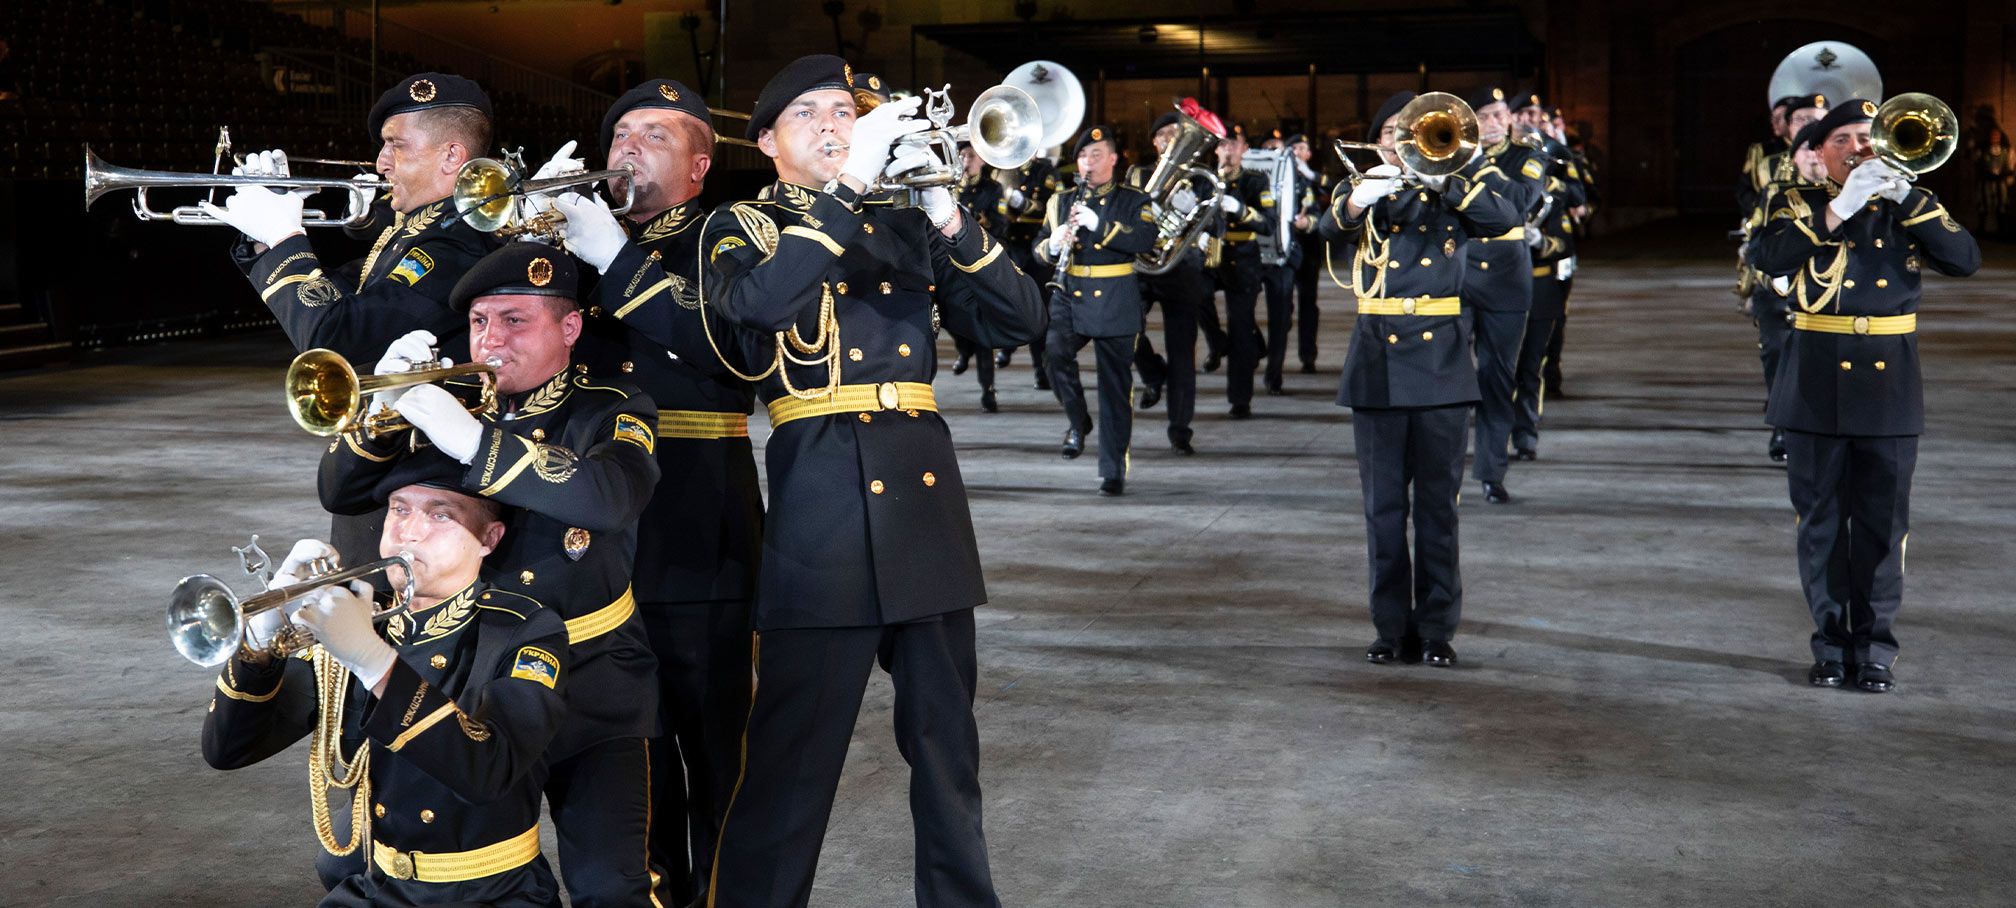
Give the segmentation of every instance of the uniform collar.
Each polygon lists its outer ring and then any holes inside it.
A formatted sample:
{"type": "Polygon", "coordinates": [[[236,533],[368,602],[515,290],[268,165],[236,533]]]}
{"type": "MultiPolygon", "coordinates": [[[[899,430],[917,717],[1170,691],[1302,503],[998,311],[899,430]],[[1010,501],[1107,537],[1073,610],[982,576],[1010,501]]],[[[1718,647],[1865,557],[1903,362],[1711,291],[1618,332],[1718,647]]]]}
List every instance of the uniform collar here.
{"type": "Polygon", "coordinates": [[[1088,184],[1086,194],[1088,198],[1096,199],[1101,198],[1113,192],[1120,183],[1116,173],[1116,178],[1097,186],[1092,186],[1088,184]]]}
{"type": "Polygon", "coordinates": [[[623,221],[635,242],[642,244],[678,234],[698,222],[693,216],[699,207],[697,196],[673,207],[642,224],[623,221]]]}
{"type": "Polygon", "coordinates": [[[505,409],[504,419],[516,419],[544,413],[558,406],[567,396],[572,386],[570,379],[575,369],[567,368],[561,370],[539,387],[511,398],[505,409]]]}
{"type": "Polygon", "coordinates": [[[801,212],[809,211],[821,192],[818,188],[808,187],[779,179],[768,189],[768,197],[779,206],[791,210],[801,212]]]}
{"type": "Polygon", "coordinates": [[[476,597],[481,581],[477,581],[421,612],[402,612],[388,622],[387,633],[391,640],[403,650],[411,650],[429,646],[452,636],[467,624],[476,611],[476,597]]]}
{"type": "Polygon", "coordinates": [[[403,236],[410,237],[415,236],[431,227],[444,226],[447,220],[455,220],[451,218],[443,219],[450,211],[449,199],[445,197],[420,206],[409,212],[395,212],[394,227],[403,236]]]}

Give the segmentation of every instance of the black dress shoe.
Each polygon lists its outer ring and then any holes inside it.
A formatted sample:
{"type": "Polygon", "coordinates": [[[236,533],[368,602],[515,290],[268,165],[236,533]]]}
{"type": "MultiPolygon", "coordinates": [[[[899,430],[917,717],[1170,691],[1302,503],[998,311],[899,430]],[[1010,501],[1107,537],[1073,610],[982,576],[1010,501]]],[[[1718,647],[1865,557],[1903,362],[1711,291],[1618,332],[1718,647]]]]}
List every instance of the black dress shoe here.
{"type": "Polygon", "coordinates": [[[1514,460],[1525,461],[1533,461],[1537,460],[1537,452],[1531,448],[1515,448],[1513,458],[1514,460]]]}
{"type": "Polygon", "coordinates": [[[1103,480],[1099,488],[1099,495],[1108,497],[1119,496],[1124,493],[1124,478],[1108,478],[1103,480]]]}
{"type": "Polygon", "coordinates": [[[1878,663],[1864,663],[1858,665],[1856,671],[1856,686],[1865,692],[1882,693],[1891,691],[1894,686],[1894,679],[1889,666],[1878,663]]]}
{"type": "Polygon", "coordinates": [[[1838,661],[1819,661],[1813,665],[1808,674],[1808,683],[1814,687],[1839,688],[1846,682],[1847,674],[1844,664],[1838,661]]]}
{"type": "Polygon", "coordinates": [[[1397,648],[1394,644],[1381,640],[1370,645],[1366,651],[1365,658],[1369,663],[1382,665],[1395,663],[1399,661],[1400,655],[1397,648]]]}
{"type": "Polygon", "coordinates": [[[1423,662],[1432,667],[1447,668],[1455,666],[1458,660],[1456,652],[1447,641],[1426,641],[1423,645],[1423,662]]]}
{"type": "Polygon", "coordinates": [[[1305,362],[1301,364],[1300,371],[1303,374],[1316,374],[1317,370],[1314,362],[1305,362]]]}
{"type": "Polygon", "coordinates": [[[1208,353],[1207,357],[1201,367],[1204,372],[1208,373],[1215,372],[1219,367],[1224,357],[1222,352],[1214,350],[1208,353]]]}
{"type": "Polygon", "coordinates": [[[1009,349],[998,351],[995,357],[997,368],[1004,368],[1010,363],[1013,351],[1009,349]]]}
{"type": "Polygon", "coordinates": [[[1282,385],[1278,383],[1269,383],[1266,387],[1266,393],[1270,396],[1282,396],[1284,392],[1282,385]]]}
{"type": "Polygon", "coordinates": [[[1139,409],[1152,409],[1161,399],[1163,395],[1163,386],[1159,384],[1148,384],[1143,387],[1139,409]]]}
{"type": "Polygon", "coordinates": [[[952,372],[955,376],[964,374],[970,367],[971,355],[961,355],[953,367],[952,372]]]}
{"type": "Polygon", "coordinates": [[[1083,453],[1084,445],[1084,432],[1074,428],[1066,431],[1061,450],[1061,455],[1066,459],[1074,459],[1083,453]]]}
{"type": "Polygon", "coordinates": [[[987,388],[983,390],[981,397],[981,405],[984,411],[994,413],[999,411],[998,402],[994,388],[987,388]]]}
{"type": "Polygon", "coordinates": [[[1485,499],[1489,504],[1503,504],[1510,503],[1512,498],[1502,483],[1487,480],[1482,482],[1485,499]]]}
{"type": "Polygon", "coordinates": [[[1051,384],[1046,374],[1039,370],[1036,374],[1033,386],[1035,390],[1051,390],[1051,384]]]}
{"type": "Polygon", "coordinates": [[[1171,440],[1171,448],[1177,453],[1184,456],[1193,456],[1196,452],[1190,441],[1186,440],[1171,440]]]}
{"type": "Polygon", "coordinates": [[[1245,419],[1250,418],[1251,414],[1250,404],[1234,404],[1229,411],[1229,417],[1233,419],[1245,419]]]}
{"type": "Polygon", "coordinates": [[[1768,444],[1768,454],[1771,460],[1778,463],[1785,463],[1788,457],[1785,442],[1784,430],[1774,428],[1768,444]]]}

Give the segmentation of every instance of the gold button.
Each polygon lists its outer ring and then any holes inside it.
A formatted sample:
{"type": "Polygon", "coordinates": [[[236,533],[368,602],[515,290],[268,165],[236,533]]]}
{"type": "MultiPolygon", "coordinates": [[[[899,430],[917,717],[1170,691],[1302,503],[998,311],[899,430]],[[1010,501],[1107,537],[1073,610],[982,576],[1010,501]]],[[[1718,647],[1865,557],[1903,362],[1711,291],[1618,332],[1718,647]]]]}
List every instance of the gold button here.
{"type": "Polygon", "coordinates": [[[858,414],[859,421],[863,423],[872,423],[872,415],[866,412],[863,412],[858,414]]]}
{"type": "Polygon", "coordinates": [[[1432,260],[1427,257],[1423,257],[1420,261],[1420,265],[1424,267],[1432,265],[1432,260]]]}
{"type": "Polygon", "coordinates": [[[521,572],[520,577],[521,584],[529,585],[533,583],[535,579],[535,573],[529,570],[521,572]]]}
{"type": "Polygon", "coordinates": [[[911,347],[907,343],[899,345],[898,350],[899,356],[905,357],[909,357],[912,351],[911,347]]]}
{"type": "Polygon", "coordinates": [[[889,282],[885,281],[880,284],[879,288],[881,293],[886,295],[893,292],[893,285],[889,282]]]}
{"type": "Polygon", "coordinates": [[[1874,240],[1874,245],[1878,248],[1884,248],[1884,241],[1881,237],[1874,240]]]}
{"type": "Polygon", "coordinates": [[[413,858],[406,852],[394,851],[390,875],[396,879],[409,880],[414,876],[413,858]]]}
{"type": "Polygon", "coordinates": [[[484,601],[489,601],[492,597],[491,593],[486,592],[479,598],[484,601]]]}
{"type": "Polygon", "coordinates": [[[378,818],[384,818],[387,812],[386,807],[381,803],[379,803],[374,806],[374,816],[378,818]]]}
{"type": "Polygon", "coordinates": [[[922,476],[922,480],[927,487],[935,486],[936,480],[935,474],[931,472],[925,472],[922,476]]]}
{"type": "Polygon", "coordinates": [[[1875,361],[1874,366],[1878,371],[1882,371],[1886,369],[1887,365],[1885,361],[1875,361]]]}
{"type": "Polygon", "coordinates": [[[1419,225],[1418,230],[1423,233],[1427,233],[1428,227],[1425,223],[1424,225],[1419,225]]]}
{"type": "Polygon", "coordinates": [[[850,348],[848,352],[849,359],[856,362],[862,361],[863,357],[863,351],[859,348],[850,348]]]}
{"type": "Polygon", "coordinates": [[[1844,360],[1840,362],[1840,368],[1845,371],[1849,371],[1852,370],[1852,362],[1844,360]]]}
{"type": "Polygon", "coordinates": [[[1479,266],[1480,270],[1488,270],[1489,266],[1489,261],[1480,261],[1479,266]]]}
{"type": "Polygon", "coordinates": [[[1082,297],[1083,295],[1082,291],[1074,291],[1073,293],[1074,297],[1082,297]]]}
{"type": "Polygon", "coordinates": [[[848,293],[848,284],[843,281],[835,284],[835,291],[843,296],[848,293]]]}
{"type": "Polygon", "coordinates": [[[1397,344],[1398,339],[1397,335],[1389,334],[1387,339],[1390,344],[1397,344]]]}
{"type": "Polygon", "coordinates": [[[1843,281],[1843,286],[1848,289],[1853,289],[1855,286],[1855,281],[1851,279],[1843,281]]]}
{"type": "Polygon", "coordinates": [[[579,373],[586,374],[588,370],[588,366],[585,364],[575,364],[575,370],[579,373]]]}
{"type": "Polygon", "coordinates": [[[430,824],[434,821],[436,814],[430,809],[423,809],[419,815],[422,822],[430,824]]]}
{"type": "Polygon", "coordinates": [[[1868,207],[1868,210],[1873,212],[1879,210],[1879,206],[1875,203],[1872,202],[1868,207]]]}
{"type": "Polygon", "coordinates": [[[1881,288],[1885,288],[1889,285],[1887,279],[1883,278],[1879,278],[1876,282],[1876,287],[1881,288]]]}
{"type": "Polygon", "coordinates": [[[1425,341],[1432,341],[1434,335],[1432,331],[1424,331],[1421,338],[1425,341]]]}
{"type": "Polygon", "coordinates": [[[927,292],[935,292],[935,284],[927,285],[927,292]]]}
{"type": "Polygon", "coordinates": [[[871,492],[878,495],[883,494],[885,488],[883,482],[879,480],[875,480],[870,483],[869,487],[871,492]]]}
{"type": "Polygon", "coordinates": [[[1399,225],[1394,225],[1390,228],[1392,233],[1396,233],[1400,232],[1401,228],[1399,225]]]}
{"type": "Polygon", "coordinates": [[[214,712],[216,708],[217,704],[216,699],[213,697],[211,701],[209,702],[208,707],[208,712],[214,712]]]}
{"type": "Polygon", "coordinates": [[[874,226],[871,224],[864,224],[863,227],[864,232],[872,235],[874,232],[874,226]]]}
{"type": "Polygon", "coordinates": [[[1849,239],[1846,243],[1846,248],[1852,249],[1856,248],[1855,241],[1849,239]]]}
{"type": "Polygon", "coordinates": [[[543,441],[546,436],[545,430],[541,428],[534,428],[531,433],[531,437],[533,441],[538,442],[543,441]]]}
{"type": "Polygon", "coordinates": [[[591,306],[588,311],[589,317],[601,317],[603,310],[598,304],[597,306],[591,306]]]}
{"type": "Polygon", "coordinates": [[[1401,263],[1398,261],[1390,261],[1389,264],[1389,269],[1397,270],[1401,267],[1401,263]]]}
{"type": "Polygon", "coordinates": [[[438,670],[446,667],[448,661],[445,655],[441,654],[435,654],[430,658],[429,663],[431,667],[438,670]]]}
{"type": "Polygon", "coordinates": [[[1422,202],[1427,202],[1429,199],[1428,195],[1425,191],[1418,193],[1418,200],[1422,202]]]}
{"type": "Polygon", "coordinates": [[[620,371],[624,373],[629,373],[634,371],[634,362],[626,361],[620,364],[620,371]]]}
{"type": "Polygon", "coordinates": [[[1094,293],[1095,298],[1103,296],[1103,290],[1095,290],[1094,293]]]}
{"type": "Polygon", "coordinates": [[[914,408],[906,409],[903,411],[907,416],[914,419],[919,416],[920,411],[914,408]]]}

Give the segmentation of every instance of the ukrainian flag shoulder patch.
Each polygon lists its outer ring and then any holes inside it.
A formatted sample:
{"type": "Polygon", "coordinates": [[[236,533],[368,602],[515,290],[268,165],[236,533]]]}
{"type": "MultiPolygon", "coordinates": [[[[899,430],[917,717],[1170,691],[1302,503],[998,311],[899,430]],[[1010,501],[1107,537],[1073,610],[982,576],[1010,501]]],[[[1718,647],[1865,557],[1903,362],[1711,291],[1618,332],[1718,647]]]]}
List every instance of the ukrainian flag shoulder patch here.
{"type": "Polygon", "coordinates": [[[551,689],[555,688],[559,677],[560,669],[557,659],[550,653],[543,649],[533,646],[524,646],[517,652],[510,677],[517,679],[521,678],[538,682],[551,689]]]}
{"type": "Polygon", "coordinates": [[[1540,179],[1545,171],[1543,162],[1536,158],[1528,158],[1521,167],[1521,172],[1527,177],[1533,179],[1540,179]]]}
{"type": "Polygon", "coordinates": [[[613,437],[617,440],[628,442],[641,448],[648,453],[654,452],[655,444],[654,430],[642,420],[629,414],[617,414],[613,437]]]}
{"type": "Polygon", "coordinates": [[[407,252],[387,278],[399,280],[409,286],[414,285],[434,269],[435,265],[434,261],[424,250],[414,249],[407,252]]]}

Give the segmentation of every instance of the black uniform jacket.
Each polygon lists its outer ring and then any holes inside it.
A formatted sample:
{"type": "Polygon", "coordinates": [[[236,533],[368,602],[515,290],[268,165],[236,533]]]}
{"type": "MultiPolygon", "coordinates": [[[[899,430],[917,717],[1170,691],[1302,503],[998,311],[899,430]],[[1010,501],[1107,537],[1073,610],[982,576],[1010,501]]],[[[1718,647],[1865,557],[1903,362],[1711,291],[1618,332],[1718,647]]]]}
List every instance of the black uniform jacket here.
{"type": "Polygon", "coordinates": [[[1005,192],[1001,183],[986,173],[963,179],[954,190],[956,199],[968,217],[998,242],[1005,241],[1014,217],[1006,212],[1005,192]]]}
{"type": "Polygon", "coordinates": [[[1225,192],[1242,203],[1237,214],[1221,214],[1218,226],[1222,231],[1223,250],[1219,268],[1222,272],[1236,272],[1226,276],[1227,283],[1246,289],[1257,287],[1261,268],[1261,237],[1271,237],[1277,226],[1276,200],[1268,174],[1255,170],[1242,168],[1236,176],[1224,177],[1225,192]]]}
{"type": "Polygon", "coordinates": [[[1829,196],[1839,188],[1829,186],[1785,188],[1769,205],[1771,215],[1750,243],[1748,258],[1765,275],[1791,276],[1790,311],[1795,320],[1769,400],[1766,419],[1772,426],[1809,433],[1848,436],[1913,436],[1923,432],[1923,393],[1916,332],[1891,333],[1898,322],[1860,320],[1856,317],[1914,316],[1919,307],[1921,272],[1926,267],[1951,276],[1968,276],[1980,267],[1978,243],[1928,191],[1914,187],[1902,203],[1874,199],[1832,232],[1825,226],[1829,196]],[[1798,319],[1847,331],[1798,330],[1798,319]]]}
{"type": "MultiPolygon", "coordinates": [[[[369,743],[373,839],[400,851],[438,854],[469,851],[502,842],[537,828],[547,767],[543,757],[567,715],[563,695],[574,682],[562,619],[535,600],[479,582],[420,613],[393,617],[382,632],[399,653],[379,699],[352,677],[344,705],[342,753],[347,757],[369,743]]],[[[227,663],[219,678],[203,731],[203,754],[211,767],[233,769],[257,763],[288,748],[315,728],[319,709],[315,668],[308,652],[258,665],[240,658],[227,663]]]]}
{"type": "Polygon", "coordinates": [[[691,200],[640,225],[625,223],[632,234],[592,293],[584,294],[586,330],[575,355],[594,375],[614,377],[641,388],[657,406],[657,451],[660,479],[638,527],[638,551],[633,583],[639,602],[696,602],[753,598],[761,542],[763,503],[746,423],[754,403],[753,388],[727,371],[700,333],[698,251],[705,210],[691,200]]]}
{"type": "MultiPolygon", "coordinates": [[[[654,449],[656,413],[649,399],[631,386],[605,382],[576,366],[499,408],[504,412],[483,418],[487,425],[462,484],[465,491],[506,504],[507,533],[486,562],[487,575],[499,588],[535,597],[566,620],[577,693],[569,702],[570,718],[552,749],[556,761],[603,740],[656,734],[656,668],[629,584],[636,547],[637,522],[659,477],[654,449]]],[[[350,435],[336,441],[322,460],[319,487],[324,507],[339,514],[376,506],[370,490],[409,446],[410,431],[373,441],[350,435]]]]}
{"type": "MultiPolygon", "coordinates": [[[[1071,307],[1073,332],[1082,337],[1116,337],[1137,335],[1143,328],[1144,316],[1138,281],[1131,267],[1138,255],[1152,249],[1156,236],[1156,209],[1146,193],[1115,180],[1082,191],[1087,206],[1099,219],[1097,232],[1080,227],[1068,262],[1072,268],[1089,267],[1103,269],[1099,276],[1058,273],[1054,279],[1060,286],[1053,298],[1071,307]]],[[[1074,186],[1052,194],[1047,204],[1043,227],[1037,238],[1035,250],[1038,260],[1055,265],[1046,240],[1079,201],[1082,192],[1074,186]]]]}
{"type": "Polygon", "coordinates": [[[1545,188],[1547,165],[1534,149],[1505,139],[1485,148],[1460,172],[1474,182],[1481,182],[1513,206],[1521,222],[1499,234],[1477,238],[1464,247],[1463,304],[1487,311],[1518,311],[1531,306],[1532,252],[1526,240],[1526,223],[1545,211],[1552,214],[1545,188]]]}
{"type": "MultiPolygon", "coordinates": [[[[1407,186],[1374,203],[1354,221],[1347,214],[1350,193],[1341,189],[1318,227],[1328,240],[1355,242],[1350,281],[1360,305],[1396,305],[1457,298],[1462,278],[1460,251],[1468,239],[1501,235],[1522,222],[1511,204],[1482,182],[1473,182],[1459,174],[1449,177],[1442,191],[1407,186]]],[[[1358,314],[1337,403],[1354,408],[1430,407],[1475,402],[1479,396],[1466,319],[1457,312],[1446,314],[1358,314]]]]}
{"type": "Polygon", "coordinates": [[[902,622],[982,604],[985,594],[968,504],[948,429],[933,407],[913,406],[936,374],[936,342],[940,326],[989,348],[1013,347],[1041,334],[1046,324],[1038,288],[985,232],[969,222],[955,238],[943,238],[921,210],[868,201],[856,211],[820,190],[779,182],[765,200],[727,204],[710,215],[704,235],[710,270],[702,312],[736,326],[741,371],[760,378],[759,396],[772,407],[773,433],[765,444],[770,499],[756,605],[757,629],[869,626],[902,622]],[[901,404],[779,421],[777,408],[816,398],[834,381],[843,387],[889,385],[901,404]]]}
{"type": "Polygon", "coordinates": [[[459,278],[495,246],[491,238],[457,218],[451,201],[445,198],[399,215],[380,232],[370,254],[362,262],[338,268],[322,264],[305,236],[295,236],[258,255],[248,241],[234,248],[234,260],[251,281],[297,350],[328,347],[361,368],[377,361],[391,342],[415,330],[429,330],[441,341],[441,349],[458,362],[466,359],[466,318],[448,306],[449,293],[459,278]]]}

